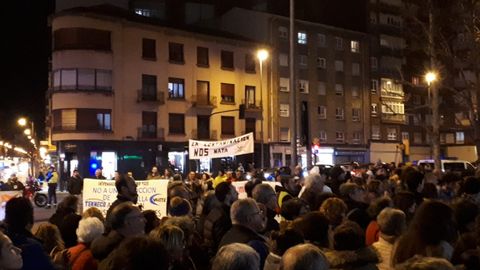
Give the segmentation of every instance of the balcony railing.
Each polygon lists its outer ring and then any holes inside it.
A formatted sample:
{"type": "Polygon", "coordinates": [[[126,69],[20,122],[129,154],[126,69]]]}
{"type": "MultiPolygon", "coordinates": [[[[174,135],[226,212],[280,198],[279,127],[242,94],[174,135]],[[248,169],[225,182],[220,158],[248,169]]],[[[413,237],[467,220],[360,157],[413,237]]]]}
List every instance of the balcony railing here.
{"type": "Polygon", "coordinates": [[[217,98],[216,96],[212,97],[202,96],[196,95],[192,95],[190,99],[193,107],[213,108],[217,107],[217,98]]]}
{"type": "Polygon", "coordinates": [[[155,92],[147,91],[140,89],[138,90],[137,91],[137,102],[150,102],[160,104],[160,105],[165,103],[165,95],[163,91],[157,91],[155,92]]]}
{"type": "Polygon", "coordinates": [[[156,128],[153,130],[146,128],[142,127],[139,127],[137,130],[137,139],[140,140],[159,140],[159,139],[163,140],[164,138],[164,128],[156,128]]]}
{"type": "Polygon", "coordinates": [[[382,113],[382,121],[397,123],[405,123],[405,115],[403,114],[396,114],[382,113]]]}
{"type": "Polygon", "coordinates": [[[245,104],[245,107],[246,111],[253,111],[257,112],[262,111],[262,105],[261,101],[255,100],[253,102],[251,101],[247,101],[246,103],[244,99],[242,99],[242,104],[245,104]]]}
{"type": "Polygon", "coordinates": [[[217,131],[215,130],[210,130],[209,133],[207,133],[203,134],[198,132],[198,129],[192,129],[191,132],[191,137],[192,139],[201,140],[217,140],[217,131]]]}

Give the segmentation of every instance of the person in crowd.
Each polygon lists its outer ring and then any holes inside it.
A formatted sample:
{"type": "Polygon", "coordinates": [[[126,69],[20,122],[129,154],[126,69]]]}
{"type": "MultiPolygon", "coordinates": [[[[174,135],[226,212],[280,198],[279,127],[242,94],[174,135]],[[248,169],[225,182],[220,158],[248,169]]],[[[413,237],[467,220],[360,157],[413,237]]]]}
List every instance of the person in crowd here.
{"type": "Polygon", "coordinates": [[[325,256],[319,248],[311,244],[301,244],[290,248],[286,251],[282,257],[280,269],[285,270],[296,270],[300,269],[305,270],[328,270],[329,266],[328,262],[325,256]]]}
{"type": "Polygon", "coordinates": [[[283,231],[273,231],[270,236],[271,240],[271,250],[265,261],[264,270],[275,270],[280,269],[282,256],[288,249],[297,245],[304,243],[303,235],[299,232],[293,229],[287,229],[283,231]]]}
{"type": "Polygon", "coordinates": [[[214,190],[213,185],[213,179],[211,178],[209,173],[205,172],[201,175],[200,183],[202,188],[203,193],[209,190],[214,190]]]}
{"type": "Polygon", "coordinates": [[[215,191],[215,197],[221,204],[214,208],[210,211],[205,219],[203,226],[203,235],[207,245],[213,250],[217,250],[217,248],[225,233],[231,228],[232,224],[230,217],[230,208],[233,203],[238,199],[238,194],[234,186],[230,183],[226,182],[222,182],[216,186],[215,191]]]}
{"type": "Polygon", "coordinates": [[[255,250],[251,247],[245,244],[239,243],[231,243],[233,244],[226,245],[220,248],[215,257],[212,264],[212,270],[222,270],[226,269],[231,270],[255,270],[260,269],[260,261],[259,256],[255,250]]]}
{"type": "Polygon", "coordinates": [[[278,207],[278,203],[275,191],[269,184],[259,184],[254,188],[252,193],[253,199],[257,202],[262,204],[266,206],[267,211],[266,215],[267,219],[267,224],[265,230],[262,232],[269,232],[273,230],[280,230],[279,223],[275,219],[276,214],[278,207]]]}
{"type": "MultiPolygon", "coordinates": [[[[244,170],[237,169],[235,172],[235,177],[237,180],[238,181],[244,181],[246,180],[245,175],[245,174],[244,170]]],[[[243,166],[242,167],[243,169],[243,166]]]]}
{"type": "Polygon", "coordinates": [[[457,236],[457,232],[455,227],[454,214],[452,208],[444,203],[437,201],[427,201],[422,203],[416,212],[405,234],[400,237],[397,243],[394,251],[393,260],[394,265],[401,263],[416,255],[445,258],[450,260],[454,249],[451,245],[457,236]]]}
{"type": "Polygon", "coordinates": [[[438,184],[439,184],[438,193],[438,199],[443,201],[447,203],[451,202],[457,195],[458,189],[459,189],[459,185],[462,181],[462,177],[456,173],[450,172],[448,172],[441,178],[438,184]]]}
{"type": "Polygon", "coordinates": [[[232,227],[223,237],[219,245],[219,247],[234,243],[242,243],[247,244],[256,250],[260,257],[260,264],[262,269],[268,253],[267,239],[258,233],[263,231],[266,223],[266,218],[255,201],[254,199],[249,198],[234,201],[230,210],[230,215],[232,222],[232,227]]]}
{"type": "Polygon", "coordinates": [[[153,230],[149,235],[151,238],[158,240],[162,243],[166,250],[169,256],[170,269],[196,269],[196,268],[192,260],[185,251],[186,243],[185,235],[181,228],[177,226],[173,225],[163,225],[153,230]]]}
{"type": "Polygon", "coordinates": [[[337,194],[341,194],[339,189],[341,185],[342,184],[346,182],[346,173],[344,169],[340,166],[337,165],[332,168],[329,173],[331,175],[326,183],[332,189],[333,193],[337,194]]]}
{"type": "Polygon", "coordinates": [[[478,205],[471,201],[467,199],[462,198],[457,200],[451,205],[454,211],[455,221],[458,230],[460,234],[468,233],[474,231],[475,227],[475,220],[478,215],[479,217],[480,210],[478,205]]]}
{"type": "Polygon", "coordinates": [[[173,175],[174,177],[173,171],[169,168],[165,168],[164,173],[164,174],[161,179],[167,180],[170,181],[174,180],[173,179],[173,175]]]}
{"type": "Polygon", "coordinates": [[[114,250],[128,237],[143,235],[145,231],[145,220],[141,211],[138,207],[134,206],[131,202],[125,202],[118,205],[112,210],[110,219],[111,223],[111,231],[94,240],[91,245],[91,250],[94,257],[96,259],[103,265],[104,269],[112,269],[111,267],[114,255],[114,250]]]}
{"type": "Polygon", "coordinates": [[[275,190],[277,194],[278,201],[278,205],[281,207],[284,202],[293,198],[297,197],[301,189],[301,187],[299,183],[300,178],[297,177],[297,178],[286,175],[281,175],[280,178],[281,186],[277,186],[276,185],[275,190]]]}
{"type": "Polygon", "coordinates": [[[415,198],[416,205],[419,206],[423,201],[424,197],[422,193],[424,186],[424,174],[423,174],[417,170],[409,170],[401,174],[404,179],[404,183],[407,191],[409,191],[414,194],[415,198]]]}
{"type": "Polygon", "coordinates": [[[171,216],[192,216],[192,207],[189,201],[189,200],[176,196],[171,199],[169,203],[169,212],[171,216]]]}
{"type": "Polygon", "coordinates": [[[213,181],[213,188],[216,188],[217,185],[221,183],[226,181],[227,179],[227,177],[224,170],[222,169],[220,169],[217,174],[213,181]]]}
{"type": "Polygon", "coordinates": [[[333,244],[334,242],[333,237],[334,233],[334,229],[339,225],[345,220],[348,209],[347,205],[339,198],[333,197],[329,198],[322,203],[319,209],[320,213],[324,214],[327,219],[329,223],[328,237],[329,241],[329,247],[333,249],[333,244]]]}
{"type": "Polygon", "coordinates": [[[13,245],[13,244],[9,237],[0,231],[0,269],[18,270],[22,269],[23,264],[22,259],[21,253],[21,249],[13,245]]]}
{"type": "Polygon", "coordinates": [[[376,176],[378,178],[368,181],[366,185],[366,201],[367,203],[371,203],[375,201],[377,199],[384,195],[383,193],[384,193],[383,183],[380,179],[379,181],[378,179],[380,175],[382,177],[386,175],[382,174],[381,174],[376,176]]]}
{"type": "MultiPolygon", "coordinates": [[[[471,231],[466,231],[460,234],[458,240],[455,244],[451,262],[455,264],[465,264],[475,262],[480,266],[480,252],[479,254],[480,246],[480,216],[477,215],[473,227],[471,231]]],[[[456,212],[455,215],[459,215],[456,212]]]]}
{"type": "Polygon", "coordinates": [[[292,198],[292,199],[285,201],[282,205],[280,209],[280,215],[287,221],[292,221],[299,217],[303,216],[304,215],[310,211],[310,209],[308,205],[302,200],[298,198],[292,198]]]}
{"type": "Polygon", "coordinates": [[[480,179],[478,178],[473,177],[469,177],[464,180],[463,184],[460,189],[461,196],[470,200],[480,206],[480,179]]]}
{"type": "Polygon", "coordinates": [[[83,184],[83,180],[78,170],[76,168],[73,172],[72,176],[69,178],[67,187],[67,191],[68,191],[70,195],[74,195],[78,197],[79,201],[78,199],[79,204],[78,209],[81,214],[82,210],[82,198],[83,184]]]}
{"type": "Polygon", "coordinates": [[[147,176],[147,180],[161,179],[161,176],[158,170],[158,167],[157,166],[153,166],[151,170],[148,174],[147,176]]]}
{"type": "Polygon", "coordinates": [[[41,223],[38,227],[34,235],[37,239],[41,240],[43,248],[46,254],[48,254],[52,259],[56,257],[57,254],[60,255],[59,253],[65,249],[65,245],[63,240],[60,234],[60,232],[57,226],[49,223],[41,223]]]}
{"type": "Polygon", "coordinates": [[[76,214],[78,205],[78,197],[73,195],[69,195],[62,200],[62,201],[54,214],[50,217],[49,222],[57,226],[60,231],[62,237],[65,242],[65,247],[68,248],[73,246],[77,244],[76,230],[81,219],[80,215],[76,214]]]}
{"type": "Polygon", "coordinates": [[[92,217],[88,217],[81,220],[77,229],[76,232],[78,240],[78,244],[75,246],[68,249],[70,255],[69,258],[69,264],[72,270],[96,270],[98,266],[98,262],[94,258],[90,248],[91,243],[96,239],[100,237],[104,232],[104,225],[98,218],[92,217]]]}
{"type": "Polygon", "coordinates": [[[318,211],[312,211],[299,218],[294,221],[291,227],[297,231],[302,233],[304,238],[306,242],[313,244],[322,249],[329,248],[329,238],[328,234],[329,230],[329,223],[327,218],[323,214],[318,211]]]}
{"type": "Polygon", "coordinates": [[[130,202],[136,204],[138,200],[137,186],[134,180],[126,175],[119,175],[115,180],[115,185],[117,192],[117,199],[112,203],[110,207],[107,211],[106,218],[106,230],[108,231],[110,228],[110,223],[111,223],[109,218],[112,211],[116,206],[122,203],[126,202],[130,202]]]}
{"type": "Polygon", "coordinates": [[[371,245],[379,239],[379,234],[380,232],[377,220],[377,217],[381,211],[385,208],[394,206],[392,200],[388,197],[381,197],[376,199],[371,203],[367,209],[367,212],[371,219],[371,220],[366,229],[365,236],[366,237],[365,241],[367,246],[371,245]]]}
{"type": "Polygon", "coordinates": [[[399,191],[394,195],[393,199],[393,203],[394,207],[401,210],[406,214],[407,224],[409,224],[413,217],[416,210],[417,206],[414,194],[408,191],[399,191]]]}
{"type": "Polygon", "coordinates": [[[402,264],[395,267],[395,270],[455,270],[456,268],[447,260],[443,258],[431,257],[418,256],[414,256],[402,264]]]}
{"type": "Polygon", "coordinates": [[[367,212],[368,204],[365,203],[365,191],[362,187],[357,184],[353,183],[345,183],[340,186],[339,190],[341,195],[343,196],[344,200],[348,207],[347,219],[351,220],[358,223],[362,228],[362,229],[366,229],[370,222],[370,218],[367,212]]]}
{"type": "Polygon", "coordinates": [[[317,198],[320,194],[324,193],[331,193],[331,189],[325,185],[325,179],[318,173],[310,173],[305,179],[304,185],[302,189],[303,193],[301,191],[299,197],[308,203],[311,209],[315,209],[319,207],[316,207],[317,198]]]}
{"type": "Polygon", "coordinates": [[[330,250],[325,252],[329,264],[332,269],[376,269],[376,265],[379,261],[378,255],[373,247],[365,247],[365,238],[363,230],[357,223],[350,221],[345,221],[334,229],[334,250],[330,250]]]}
{"type": "Polygon", "coordinates": [[[161,242],[150,237],[144,236],[135,236],[123,241],[118,248],[112,260],[112,266],[110,269],[132,270],[147,269],[169,269],[169,263],[168,254],[161,242]]]}
{"type": "Polygon", "coordinates": [[[82,213],[82,218],[93,217],[94,217],[98,218],[101,222],[105,224],[105,218],[102,213],[101,210],[95,207],[90,207],[82,213]]]}
{"type": "Polygon", "coordinates": [[[95,174],[93,178],[101,180],[105,180],[106,178],[103,174],[102,168],[99,168],[95,170],[95,174]]]}
{"type": "Polygon", "coordinates": [[[48,202],[46,208],[50,208],[53,202],[53,206],[56,207],[57,201],[56,191],[58,182],[59,180],[59,176],[57,172],[55,167],[51,166],[53,167],[50,167],[46,177],[46,180],[48,184],[48,202]]]}
{"type": "Polygon", "coordinates": [[[25,189],[25,187],[22,182],[19,181],[18,178],[14,172],[7,181],[7,183],[6,183],[8,186],[9,187],[8,190],[17,191],[24,191],[25,189]]]}
{"type": "Polygon", "coordinates": [[[258,178],[254,178],[247,182],[246,182],[244,187],[248,198],[252,198],[253,196],[253,190],[257,185],[262,184],[262,180],[258,178]]]}
{"type": "Polygon", "coordinates": [[[11,240],[14,246],[19,247],[21,251],[23,270],[53,270],[55,269],[49,257],[45,252],[40,241],[33,236],[30,230],[33,224],[33,207],[30,201],[25,198],[19,197],[10,199],[6,204],[5,211],[5,216],[6,234],[11,240]]]}
{"type": "Polygon", "coordinates": [[[378,270],[388,270],[393,268],[391,257],[392,251],[396,240],[402,235],[406,228],[406,216],[401,210],[390,208],[386,208],[381,211],[377,217],[377,222],[380,229],[379,240],[372,245],[375,249],[379,255],[381,261],[377,264],[378,270]]]}
{"type": "Polygon", "coordinates": [[[142,213],[144,217],[146,222],[145,227],[145,233],[147,234],[154,229],[159,226],[161,222],[156,213],[154,210],[144,210],[142,213]]]}

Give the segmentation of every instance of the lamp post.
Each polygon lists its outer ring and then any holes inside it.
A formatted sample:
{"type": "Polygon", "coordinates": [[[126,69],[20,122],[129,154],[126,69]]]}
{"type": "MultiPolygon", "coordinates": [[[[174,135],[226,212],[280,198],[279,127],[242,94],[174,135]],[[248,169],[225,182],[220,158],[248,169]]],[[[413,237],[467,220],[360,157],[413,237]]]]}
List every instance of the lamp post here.
{"type": "Polygon", "coordinates": [[[257,51],[257,59],[259,60],[260,74],[260,93],[261,113],[262,113],[261,118],[261,165],[262,171],[264,168],[264,126],[263,128],[264,123],[263,118],[264,120],[264,115],[263,94],[263,62],[268,58],[269,54],[267,50],[263,49],[257,51]]]}
{"type": "Polygon", "coordinates": [[[432,152],[434,160],[434,165],[436,170],[441,170],[440,153],[439,128],[439,100],[438,89],[435,83],[438,79],[437,73],[430,71],[425,74],[425,81],[427,82],[429,99],[432,110],[432,152]]]}
{"type": "MultiPolygon", "coordinates": [[[[34,122],[29,120],[24,117],[22,117],[17,120],[18,125],[22,127],[27,127],[24,132],[24,133],[32,144],[34,149],[36,148],[36,137],[34,131],[34,122]],[[27,126],[29,125],[29,128],[27,126]]],[[[32,152],[30,156],[31,162],[31,171],[32,177],[35,177],[34,160],[34,155],[35,157],[34,151],[36,150],[32,150],[32,152]]]]}

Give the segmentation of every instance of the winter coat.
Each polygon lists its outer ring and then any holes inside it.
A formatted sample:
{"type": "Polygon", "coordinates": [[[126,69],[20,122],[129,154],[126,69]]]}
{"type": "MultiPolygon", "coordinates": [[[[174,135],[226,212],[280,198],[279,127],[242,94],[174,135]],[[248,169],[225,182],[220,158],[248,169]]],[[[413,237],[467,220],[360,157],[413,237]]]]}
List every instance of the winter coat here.
{"type": "Polygon", "coordinates": [[[203,234],[205,241],[206,245],[214,250],[217,248],[222,238],[225,234],[232,226],[230,216],[230,208],[225,205],[221,205],[223,206],[216,207],[212,209],[205,219],[203,226],[203,234]]]}
{"type": "Polygon", "coordinates": [[[44,252],[43,247],[40,241],[33,236],[29,231],[22,229],[24,230],[7,230],[6,234],[12,241],[13,245],[21,249],[21,252],[23,264],[22,270],[53,270],[55,269],[48,255],[44,252]]]}
{"type": "Polygon", "coordinates": [[[79,243],[79,244],[75,246],[68,249],[70,253],[69,261],[72,270],[96,270],[98,266],[97,262],[93,256],[91,251],[87,245],[83,243],[79,243]]]}
{"type": "Polygon", "coordinates": [[[282,257],[270,252],[265,261],[265,264],[263,270],[276,270],[280,269],[280,266],[282,257]]]}
{"type": "Polygon", "coordinates": [[[78,195],[82,193],[83,187],[83,179],[80,177],[70,177],[68,181],[68,185],[67,189],[70,194],[74,195],[78,195]]]}
{"type": "Polygon", "coordinates": [[[103,235],[93,241],[90,247],[92,253],[94,257],[95,258],[99,261],[103,260],[104,259],[113,251],[117,248],[124,239],[124,236],[113,230],[114,231],[110,231],[107,235],[103,235]]]}
{"type": "Polygon", "coordinates": [[[376,270],[378,269],[376,265],[379,261],[379,257],[375,250],[371,247],[366,247],[358,250],[352,251],[345,251],[329,250],[324,253],[330,266],[330,270],[376,270]]]}
{"type": "Polygon", "coordinates": [[[49,222],[57,226],[65,243],[65,247],[67,248],[75,246],[77,243],[77,239],[76,230],[78,227],[79,221],[81,220],[81,216],[75,213],[73,209],[65,208],[60,208],[50,217],[49,222]]]}

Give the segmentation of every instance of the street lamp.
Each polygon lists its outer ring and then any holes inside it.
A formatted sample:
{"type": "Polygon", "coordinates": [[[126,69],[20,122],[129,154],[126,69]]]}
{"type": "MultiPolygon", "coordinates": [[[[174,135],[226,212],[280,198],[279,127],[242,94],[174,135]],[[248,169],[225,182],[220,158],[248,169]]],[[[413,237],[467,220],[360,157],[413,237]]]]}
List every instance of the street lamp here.
{"type": "Polygon", "coordinates": [[[19,126],[26,126],[27,122],[27,119],[23,117],[22,117],[18,119],[17,122],[19,126]]]}
{"type": "Polygon", "coordinates": [[[261,113],[262,111],[261,120],[261,167],[263,170],[264,166],[264,126],[263,128],[264,123],[263,118],[264,120],[264,115],[263,94],[263,62],[267,59],[269,55],[268,51],[264,49],[261,49],[257,51],[257,57],[259,61],[260,73],[260,93],[261,113]]]}
{"type": "MultiPolygon", "coordinates": [[[[35,149],[36,149],[36,142],[35,138],[36,138],[34,131],[34,122],[24,117],[20,117],[17,121],[18,125],[22,127],[26,127],[28,128],[24,130],[24,133],[30,141],[35,149]]],[[[34,151],[33,149],[31,156],[30,154],[31,164],[31,172],[33,177],[35,177],[34,162],[34,151]]]]}
{"type": "Polygon", "coordinates": [[[440,147],[439,124],[439,96],[437,87],[435,82],[439,79],[437,73],[433,71],[430,71],[425,74],[425,79],[427,83],[428,87],[428,94],[431,105],[432,111],[432,142],[433,154],[435,170],[441,170],[440,153],[440,147]],[[430,100],[430,93],[432,94],[432,98],[430,100]]]}

